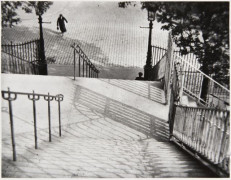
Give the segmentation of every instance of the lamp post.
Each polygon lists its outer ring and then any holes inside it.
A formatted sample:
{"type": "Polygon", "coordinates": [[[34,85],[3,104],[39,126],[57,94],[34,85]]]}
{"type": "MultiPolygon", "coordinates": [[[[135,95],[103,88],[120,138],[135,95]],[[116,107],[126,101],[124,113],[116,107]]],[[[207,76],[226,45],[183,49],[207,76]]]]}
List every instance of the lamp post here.
{"type": "Polygon", "coordinates": [[[150,21],[149,26],[149,33],[148,48],[147,56],[146,65],[144,67],[144,79],[146,80],[150,80],[150,78],[152,67],[152,48],[151,44],[152,34],[153,23],[151,22],[155,20],[155,12],[149,11],[148,9],[148,20],[150,21]]]}
{"type": "Polygon", "coordinates": [[[39,19],[38,17],[39,22],[40,34],[40,38],[39,53],[39,75],[46,75],[48,74],[47,69],[47,65],[45,57],[45,50],[44,45],[43,30],[42,25],[43,21],[42,23],[42,17],[40,13],[39,15],[39,19]]]}

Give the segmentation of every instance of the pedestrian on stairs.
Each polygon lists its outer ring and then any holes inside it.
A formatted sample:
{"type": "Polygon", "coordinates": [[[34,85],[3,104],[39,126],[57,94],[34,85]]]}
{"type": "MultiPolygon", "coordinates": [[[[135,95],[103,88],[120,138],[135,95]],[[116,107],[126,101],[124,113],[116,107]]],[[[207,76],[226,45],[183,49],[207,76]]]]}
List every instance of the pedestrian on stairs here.
{"type": "Polygon", "coordinates": [[[65,20],[67,24],[68,22],[65,17],[64,18],[62,14],[61,13],[57,21],[57,30],[59,30],[59,28],[63,36],[63,33],[67,31],[65,25],[65,20]]]}

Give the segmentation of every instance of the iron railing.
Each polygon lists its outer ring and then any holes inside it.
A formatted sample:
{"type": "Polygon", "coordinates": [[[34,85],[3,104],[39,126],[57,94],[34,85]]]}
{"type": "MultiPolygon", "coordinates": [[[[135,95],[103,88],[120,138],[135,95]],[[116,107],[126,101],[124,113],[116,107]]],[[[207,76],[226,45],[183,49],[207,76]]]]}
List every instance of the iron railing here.
{"type": "MultiPolygon", "coordinates": [[[[153,66],[155,66],[163,57],[166,53],[167,52],[167,48],[164,48],[159,46],[153,45],[152,48],[152,58],[153,66]]],[[[197,57],[192,53],[190,53],[186,55],[181,55],[180,51],[178,50],[174,50],[173,53],[173,55],[182,56],[183,59],[191,64],[198,69],[199,69],[201,65],[200,64],[197,57]]]]}
{"type": "Polygon", "coordinates": [[[180,141],[181,146],[194,152],[194,156],[207,162],[212,165],[208,166],[215,172],[222,176],[229,176],[229,158],[230,154],[229,149],[230,122],[229,121],[230,115],[229,111],[209,108],[187,107],[182,106],[178,105],[174,105],[174,110],[172,114],[171,122],[172,128],[171,126],[172,132],[169,133],[172,135],[172,140],[176,142],[180,141]]]}
{"type": "Polygon", "coordinates": [[[80,46],[74,43],[74,44],[70,46],[74,49],[74,80],[76,76],[76,64],[78,64],[78,75],[79,77],[83,77],[98,78],[99,71],[95,66],[89,59],[80,47],[80,46]],[[77,58],[78,58],[78,62],[76,62],[76,58],[77,58]],[[77,53],[78,57],[76,57],[76,55],[77,53]]]}
{"type": "Polygon", "coordinates": [[[199,102],[203,102],[205,104],[209,107],[214,107],[219,108],[226,109],[228,104],[229,104],[229,95],[230,91],[225,87],[220,84],[204,73],[182,58],[176,55],[173,55],[173,61],[176,62],[180,63],[182,67],[183,78],[183,82],[184,92],[185,92],[191,96],[196,98],[199,102]],[[205,79],[209,81],[208,92],[205,100],[201,98],[202,86],[203,80],[206,80],[205,79]]]}
{"type": "Polygon", "coordinates": [[[171,38],[171,34],[169,34],[168,49],[153,69],[155,70],[154,74],[155,78],[163,80],[165,85],[166,102],[169,103],[169,121],[170,139],[179,145],[196,158],[220,176],[229,177],[229,133],[230,129],[229,116],[229,111],[220,109],[226,109],[226,107],[222,107],[229,98],[229,90],[202,72],[188,61],[177,55],[173,50],[171,38]],[[208,79],[209,83],[208,94],[204,103],[208,106],[217,108],[185,107],[180,105],[183,91],[194,97],[200,102],[202,101],[201,96],[203,79],[208,79]],[[216,102],[214,101],[213,97],[216,97],[216,102]]]}
{"type": "Polygon", "coordinates": [[[166,53],[167,51],[167,49],[159,46],[153,45],[152,48],[152,62],[153,64],[151,65],[155,66],[162,58],[166,53]]]}
{"type": "Polygon", "coordinates": [[[33,40],[29,42],[15,44],[11,43],[6,45],[1,45],[1,49],[2,53],[1,58],[2,58],[1,63],[1,67],[2,73],[8,73],[29,74],[39,74],[39,66],[38,62],[39,58],[39,49],[40,45],[39,44],[39,40],[33,40]]]}
{"type": "Polygon", "coordinates": [[[198,103],[202,103],[207,106],[210,107],[214,107],[223,109],[227,109],[229,106],[229,98],[230,90],[220,84],[207,75],[205,74],[193,65],[186,60],[174,53],[172,56],[169,49],[166,53],[153,68],[152,80],[157,80],[164,79],[165,87],[166,103],[169,98],[168,88],[169,86],[170,80],[172,77],[174,63],[176,63],[180,64],[181,68],[181,72],[180,72],[183,85],[183,91],[192,97],[195,98],[198,103]],[[202,84],[204,80],[205,80],[209,81],[208,86],[206,98],[202,99],[201,97],[202,91],[202,84]]]}
{"type": "Polygon", "coordinates": [[[13,155],[13,161],[16,161],[16,153],[15,138],[14,129],[13,110],[12,101],[14,101],[17,99],[18,95],[24,95],[28,96],[28,99],[32,101],[33,105],[33,109],[34,129],[34,133],[35,145],[35,149],[39,148],[38,147],[37,138],[37,125],[36,106],[36,101],[40,100],[40,97],[43,97],[46,102],[47,100],[48,104],[48,117],[49,137],[49,141],[50,143],[52,139],[51,136],[51,119],[50,102],[54,100],[58,102],[59,126],[59,136],[61,136],[61,108],[60,104],[64,97],[62,94],[59,94],[55,96],[49,94],[39,94],[34,92],[32,93],[16,92],[10,91],[9,87],[8,90],[9,91],[2,91],[1,90],[3,99],[8,101],[9,111],[9,115],[11,132],[11,136],[13,155]]]}

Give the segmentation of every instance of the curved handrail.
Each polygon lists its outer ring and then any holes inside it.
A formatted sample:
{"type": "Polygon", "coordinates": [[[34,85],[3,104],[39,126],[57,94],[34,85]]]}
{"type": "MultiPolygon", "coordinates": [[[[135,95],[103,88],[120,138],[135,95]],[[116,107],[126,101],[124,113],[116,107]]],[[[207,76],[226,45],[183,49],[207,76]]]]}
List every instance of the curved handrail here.
{"type": "Polygon", "coordinates": [[[45,94],[41,94],[35,93],[33,90],[33,93],[29,93],[21,92],[10,91],[10,88],[8,88],[8,91],[4,90],[1,91],[3,99],[8,101],[9,106],[9,110],[10,126],[12,143],[13,157],[13,161],[16,161],[16,146],[15,142],[14,123],[13,108],[12,101],[18,100],[17,99],[18,95],[26,95],[30,101],[32,101],[33,114],[34,124],[34,131],[35,149],[37,149],[38,148],[37,133],[36,106],[36,101],[40,100],[41,99],[40,96],[44,97],[44,100],[48,101],[48,111],[49,131],[49,140],[51,143],[51,120],[50,101],[52,101],[54,99],[59,102],[58,103],[59,123],[59,133],[61,137],[61,113],[60,102],[63,101],[64,96],[61,94],[55,95],[45,94]]]}
{"type": "Polygon", "coordinates": [[[75,70],[76,60],[76,53],[78,54],[79,58],[79,78],[81,75],[81,71],[80,67],[81,66],[80,63],[82,58],[83,66],[82,64],[82,68],[83,78],[86,71],[86,78],[87,76],[90,77],[97,77],[98,79],[98,73],[100,72],[87,56],[83,51],[78,44],[73,43],[71,46],[74,50],[74,79],[75,81],[76,68],[75,70]],[[84,67],[86,66],[86,68],[84,71],[84,67]],[[93,71],[93,74],[90,72],[91,71],[93,71]],[[89,70],[88,69],[89,67],[89,70]]]}

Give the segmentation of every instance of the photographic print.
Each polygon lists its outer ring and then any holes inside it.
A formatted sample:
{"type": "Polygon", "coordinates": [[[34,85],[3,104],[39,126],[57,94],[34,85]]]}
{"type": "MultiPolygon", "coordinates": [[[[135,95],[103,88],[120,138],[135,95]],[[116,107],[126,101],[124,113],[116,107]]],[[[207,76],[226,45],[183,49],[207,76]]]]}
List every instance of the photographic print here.
{"type": "Polygon", "coordinates": [[[1,1],[1,97],[2,151],[2,178],[230,178],[230,129],[229,50],[229,20],[230,5],[228,1],[99,1],[1,1]]]}

